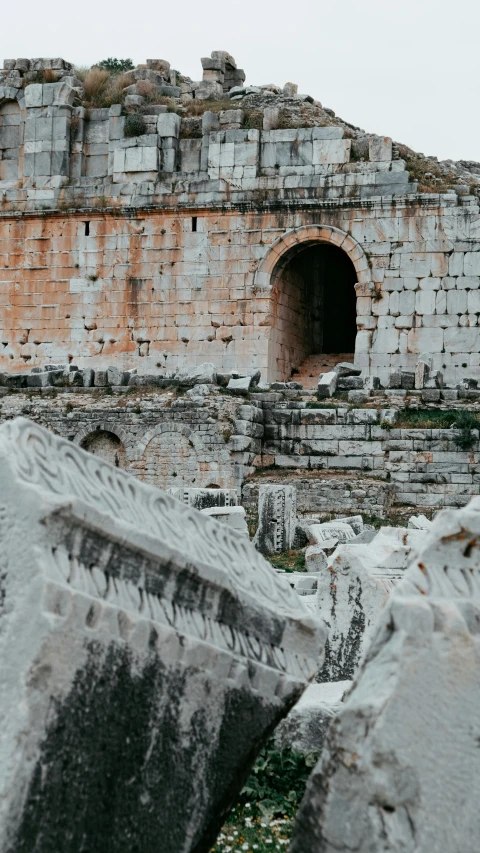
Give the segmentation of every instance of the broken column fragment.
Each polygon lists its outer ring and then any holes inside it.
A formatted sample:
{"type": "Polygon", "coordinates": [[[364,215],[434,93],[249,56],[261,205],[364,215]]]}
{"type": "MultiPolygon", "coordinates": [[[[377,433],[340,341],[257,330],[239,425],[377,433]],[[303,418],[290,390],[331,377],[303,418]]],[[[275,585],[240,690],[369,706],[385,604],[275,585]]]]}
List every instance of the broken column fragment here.
{"type": "Polygon", "coordinates": [[[207,853],[226,814],[235,801],[251,763],[269,732],[299,697],[317,665],[322,628],[305,612],[300,599],[243,537],[158,490],[137,481],[120,470],[23,418],[0,427],[0,568],[1,582],[0,681],[2,685],[0,745],[0,850],[75,853],[81,850],[154,850],[207,853]]]}
{"type": "Polygon", "coordinates": [[[295,487],[291,486],[263,484],[259,488],[258,514],[259,518],[257,531],[254,540],[255,547],[263,554],[281,553],[292,548],[296,529],[296,492],[295,487]]]}
{"type": "Polygon", "coordinates": [[[479,708],[480,704],[480,499],[476,498],[463,510],[440,512],[428,533],[423,533],[424,546],[389,599],[354,686],[328,733],[325,750],[309,781],[297,819],[291,853],[353,851],[360,853],[399,851],[406,853],[460,852],[477,850],[480,827],[478,804],[480,792],[479,708]]]}

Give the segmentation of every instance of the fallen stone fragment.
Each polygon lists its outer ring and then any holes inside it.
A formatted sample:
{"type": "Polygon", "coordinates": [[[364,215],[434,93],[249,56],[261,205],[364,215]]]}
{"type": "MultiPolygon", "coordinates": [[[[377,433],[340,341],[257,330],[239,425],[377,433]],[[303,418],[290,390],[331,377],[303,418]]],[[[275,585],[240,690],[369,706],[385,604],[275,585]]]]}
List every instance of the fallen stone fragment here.
{"type": "Polygon", "coordinates": [[[204,363],[197,366],[188,368],[180,368],[174,375],[174,379],[181,385],[211,384],[216,382],[216,371],[215,366],[211,363],[204,363]]]}
{"type": "Polygon", "coordinates": [[[337,373],[339,377],[354,376],[360,376],[362,369],[358,367],[351,363],[345,362],[338,362],[332,370],[337,373]]]}
{"type": "Polygon", "coordinates": [[[307,572],[319,572],[327,569],[327,559],[324,547],[317,544],[307,547],[305,554],[305,561],[307,572]]]}
{"type": "Polygon", "coordinates": [[[337,542],[343,543],[355,538],[355,533],[351,525],[344,521],[335,521],[309,525],[309,530],[312,541],[316,544],[321,544],[333,539],[337,540],[337,542]]]}
{"type": "Polygon", "coordinates": [[[382,527],[370,544],[359,544],[354,540],[338,547],[329,559],[327,572],[323,572],[318,576],[317,599],[318,612],[329,628],[323,668],[317,679],[323,682],[353,678],[363,653],[368,645],[377,620],[393,589],[401,579],[413,554],[421,544],[424,535],[420,531],[396,528],[382,527]]]}
{"type": "Polygon", "coordinates": [[[355,535],[359,536],[358,535],[362,533],[364,526],[363,519],[361,515],[357,515],[353,516],[348,516],[335,518],[335,522],[343,522],[348,524],[353,530],[355,535]]]}
{"type": "Polygon", "coordinates": [[[170,487],[167,492],[181,502],[199,510],[205,509],[211,507],[223,507],[236,506],[238,503],[238,496],[235,489],[227,489],[170,487]]]}
{"type": "Polygon", "coordinates": [[[202,509],[201,512],[209,516],[216,521],[227,526],[231,530],[248,537],[249,534],[244,507],[238,506],[226,506],[222,507],[219,506],[202,509]]]}
{"type": "Polygon", "coordinates": [[[340,681],[330,683],[309,685],[303,695],[287,716],[279,725],[275,731],[274,737],[277,748],[281,749],[288,746],[297,751],[306,754],[313,752],[321,752],[326,734],[332,722],[338,714],[342,706],[343,697],[351,687],[351,681],[340,681]]]}
{"type": "Polygon", "coordinates": [[[230,378],[226,389],[238,394],[247,394],[250,389],[252,384],[252,380],[250,376],[245,377],[235,378],[230,378]]]}
{"type": "Polygon", "coordinates": [[[318,398],[327,398],[332,396],[335,392],[337,384],[338,375],[334,370],[320,375],[317,387],[317,394],[318,398]]]}
{"type": "Polygon", "coordinates": [[[432,522],[425,515],[421,514],[416,516],[411,516],[408,521],[408,529],[428,530],[432,527],[432,522]]]}
{"type": "Polygon", "coordinates": [[[242,536],[129,475],[23,418],[0,426],[0,565],[2,610],[0,640],[1,725],[0,734],[0,850],[6,852],[68,853],[137,850],[208,853],[229,807],[234,804],[254,757],[271,731],[299,697],[317,667],[324,629],[307,613],[300,598],[242,536]]]}
{"type": "Polygon", "coordinates": [[[258,514],[259,518],[258,527],[254,539],[255,547],[263,554],[281,553],[292,548],[296,530],[296,489],[292,486],[262,484],[259,488],[258,514]]]}
{"type": "Polygon", "coordinates": [[[128,383],[128,378],[125,371],[118,367],[114,366],[110,366],[107,370],[107,384],[114,386],[121,386],[128,383]]]}
{"type": "Polygon", "coordinates": [[[477,850],[480,827],[478,801],[480,794],[479,706],[480,698],[480,498],[476,498],[462,510],[441,512],[424,538],[424,547],[392,594],[380,618],[375,635],[351,690],[329,732],[323,754],[309,781],[297,819],[290,853],[353,851],[357,853],[379,853],[385,851],[408,853],[464,853],[477,850]]]}
{"type": "Polygon", "coordinates": [[[355,545],[371,543],[376,537],[378,532],[376,529],[368,525],[365,525],[362,532],[356,536],[355,540],[350,543],[355,545]]]}

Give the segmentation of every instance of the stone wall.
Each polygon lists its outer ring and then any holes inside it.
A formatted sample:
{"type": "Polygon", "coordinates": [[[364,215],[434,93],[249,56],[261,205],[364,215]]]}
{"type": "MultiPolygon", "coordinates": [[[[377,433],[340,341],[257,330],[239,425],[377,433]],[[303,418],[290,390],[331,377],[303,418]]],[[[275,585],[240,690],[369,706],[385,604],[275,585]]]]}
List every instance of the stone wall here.
{"type": "Polygon", "coordinates": [[[316,514],[329,518],[332,514],[351,513],[353,509],[366,517],[387,515],[391,512],[395,493],[395,487],[381,479],[361,473],[336,474],[332,471],[327,474],[323,472],[279,471],[270,470],[260,473],[252,479],[246,481],[242,489],[242,504],[245,508],[251,526],[255,529],[258,519],[258,505],[259,487],[263,482],[295,487],[297,516],[316,514]]]}
{"type": "Polygon", "coordinates": [[[187,400],[176,401],[167,394],[164,401],[128,401],[103,398],[86,400],[84,394],[73,396],[69,394],[54,401],[30,401],[22,395],[2,400],[0,423],[17,414],[22,414],[117,466],[129,470],[142,481],[158,487],[184,486],[234,488],[240,475],[237,470],[239,455],[232,451],[227,442],[233,427],[236,404],[229,400],[220,411],[214,406],[200,407],[187,400]]]}
{"type": "MultiPolygon", "coordinates": [[[[405,505],[436,509],[446,506],[463,506],[474,495],[478,494],[480,486],[480,449],[477,430],[472,433],[475,439],[470,450],[460,450],[457,442],[459,429],[407,429],[391,427],[386,421],[390,411],[371,408],[357,409],[307,409],[308,404],[293,403],[274,406],[268,401],[264,411],[264,428],[263,455],[257,462],[290,471],[316,471],[320,480],[315,479],[314,493],[317,488],[321,494],[321,509],[327,509],[330,495],[335,506],[344,509],[329,491],[329,480],[322,480],[324,472],[331,474],[352,473],[379,479],[392,485],[388,495],[382,491],[380,499],[388,507],[405,505]]],[[[362,485],[357,492],[353,483],[348,490],[351,508],[371,504],[369,492],[362,485]]],[[[311,508],[319,502],[309,489],[309,503],[311,508]]]]}
{"type": "Polygon", "coordinates": [[[258,487],[263,481],[296,485],[298,514],[320,513],[325,515],[353,511],[375,516],[400,512],[407,506],[428,510],[465,505],[480,489],[480,447],[476,430],[470,450],[459,449],[457,429],[408,429],[391,427],[385,422],[392,411],[379,409],[316,408],[306,402],[284,401],[279,393],[253,393],[249,402],[217,392],[201,401],[171,390],[158,395],[145,388],[110,394],[94,389],[77,389],[78,393],[62,391],[53,399],[36,389],[3,396],[0,402],[0,423],[22,414],[128,471],[145,482],[164,488],[175,486],[236,488],[251,516],[257,504],[258,487]]]}
{"type": "MultiPolygon", "coordinates": [[[[309,303],[293,298],[300,287],[292,263],[305,249],[324,244],[339,247],[355,267],[356,322],[355,361],[364,371],[386,379],[391,368],[413,367],[420,352],[433,354],[433,370],[442,370],[448,383],[466,374],[479,377],[478,324],[480,313],[480,215],[476,196],[454,192],[419,194],[390,139],[365,135],[361,154],[347,125],[261,129],[245,127],[242,109],[205,111],[198,138],[191,138],[190,121],[160,105],[142,106],[143,134],[125,136],[125,105],[86,110],[78,105],[81,89],[70,65],[62,60],[41,61],[56,82],[36,83],[35,62],[7,61],[0,87],[0,371],[68,361],[101,368],[116,359],[125,367],[162,370],[211,361],[220,369],[262,370],[266,380],[286,379],[312,347],[300,346],[309,337],[309,303]]],[[[207,60],[203,89],[220,96],[229,73],[237,73],[226,53],[207,60]]],[[[158,76],[151,65],[131,73],[133,82],[158,76]]],[[[173,81],[168,68],[168,87],[182,91],[173,81]]]]}
{"type": "Polygon", "coordinates": [[[125,368],[137,366],[146,371],[166,371],[181,365],[211,361],[221,369],[262,369],[266,379],[284,378],[285,366],[298,367],[292,354],[292,321],[289,317],[288,289],[279,278],[273,288],[270,282],[276,259],[300,242],[337,241],[369,268],[356,274],[366,280],[357,284],[357,333],[355,361],[365,370],[386,379],[391,368],[413,367],[420,352],[433,354],[433,370],[442,370],[447,382],[455,382],[464,374],[480,377],[478,343],[480,248],[480,217],[475,211],[433,200],[427,205],[337,207],[312,210],[217,211],[207,208],[159,212],[144,211],[112,213],[85,211],[74,214],[0,214],[0,289],[0,370],[22,369],[47,363],[73,361],[81,366],[105,367],[117,358],[125,368]]]}

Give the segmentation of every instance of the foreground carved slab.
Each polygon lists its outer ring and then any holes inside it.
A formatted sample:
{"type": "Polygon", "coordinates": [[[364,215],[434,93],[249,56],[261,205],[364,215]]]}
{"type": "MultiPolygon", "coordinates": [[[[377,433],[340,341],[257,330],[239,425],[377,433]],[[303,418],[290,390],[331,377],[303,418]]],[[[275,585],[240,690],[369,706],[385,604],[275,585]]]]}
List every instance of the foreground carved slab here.
{"type": "Polygon", "coordinates": [[[0,852],[5,853],[77,853],[81,850],[207,852],[263,740],[299,697],[316,670],[323,634],[295,594],[244,538],[162,492],[148,486],[26,420],[19,419],[0,427],[0,574],[1,582],[0,681],[2,685],[0,741],[0,852]]]}
{"type": "Polygon", "coordinates": [[[480,795],[480,499],[476,498],[464,510],[441,512],[424,538],[426,544],[390,597],[352,691],[331,728],[324,753],[311,778],[300,810],[291,853],[380,853],[398,851],[405,853],[464,853],[477,850],[480,831],[478,803],[480,795]]]}

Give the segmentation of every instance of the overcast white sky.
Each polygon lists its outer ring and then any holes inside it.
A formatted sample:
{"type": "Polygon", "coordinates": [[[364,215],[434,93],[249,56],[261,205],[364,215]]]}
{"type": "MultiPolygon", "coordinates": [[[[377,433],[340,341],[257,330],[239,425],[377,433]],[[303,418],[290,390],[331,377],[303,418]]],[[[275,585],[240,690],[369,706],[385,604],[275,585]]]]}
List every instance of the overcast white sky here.
{"type": "Polygon", "coordinates": [[[477,0],[405,0],[396,4],[388,0],[311,0],[296,3],[291,0],[211,0],[200,2],[193,0],[83,0],[79,2],[23,0],[20,5],[4,0],[1,15],[0,58],[60,56],[79,65],[89,65],[109,56],[132,59],[137,64],[148,58],[166,58],[175,68],[194,79],[201,79],[200,56],[208,56],[212,50],[228,50],[245,70],[251,84],[297,82],[301,92],[308,92],[343,118],[371,132],[388,135],[424,153],[452,159],[480,159],[480,116],[478,92],[480,57],[479,43],[480,5],[477,0]]]}

